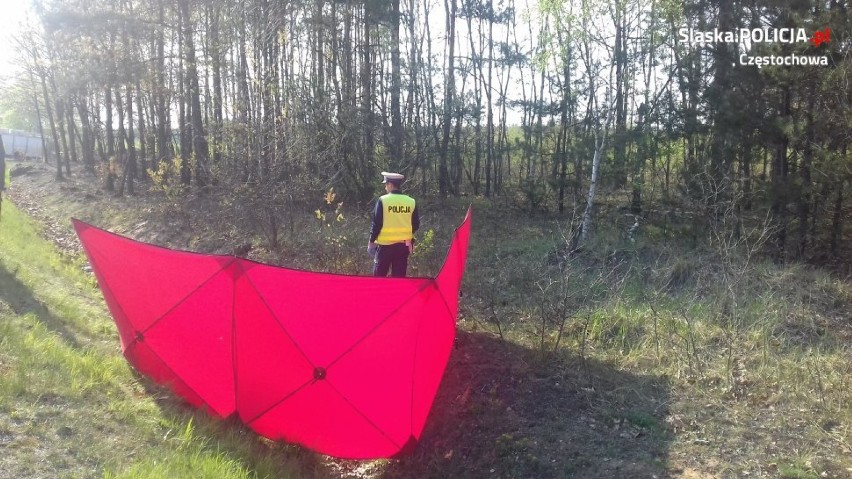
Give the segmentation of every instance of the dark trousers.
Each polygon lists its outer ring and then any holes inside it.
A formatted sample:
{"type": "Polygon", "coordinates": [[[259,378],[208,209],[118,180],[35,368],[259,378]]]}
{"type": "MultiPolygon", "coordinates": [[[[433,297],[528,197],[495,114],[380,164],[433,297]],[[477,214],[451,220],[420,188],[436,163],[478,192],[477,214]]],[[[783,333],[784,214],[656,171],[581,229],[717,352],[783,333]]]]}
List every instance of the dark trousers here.
{"type": "Polygon", "coordinates": [[[390,269],[392,277],[406,277],[409,250],[405,243],[397,243],[389,245],[378,245],[378,249],[375,257],[373,275],[380,277],[385,277],[390,269]]]}

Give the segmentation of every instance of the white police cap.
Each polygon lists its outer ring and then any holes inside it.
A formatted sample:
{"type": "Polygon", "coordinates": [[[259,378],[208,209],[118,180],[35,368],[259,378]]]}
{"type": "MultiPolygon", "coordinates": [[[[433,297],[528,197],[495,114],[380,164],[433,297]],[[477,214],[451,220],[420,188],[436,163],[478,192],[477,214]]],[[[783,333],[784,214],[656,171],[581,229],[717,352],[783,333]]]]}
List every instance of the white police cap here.
{"type": "Polygon", "coordinates": [[[401,184],[405,178],[403,174],[382,171],[381,173],[384,178],[382,183],[388,183],[388,182],[396,184],[401,184]]]}

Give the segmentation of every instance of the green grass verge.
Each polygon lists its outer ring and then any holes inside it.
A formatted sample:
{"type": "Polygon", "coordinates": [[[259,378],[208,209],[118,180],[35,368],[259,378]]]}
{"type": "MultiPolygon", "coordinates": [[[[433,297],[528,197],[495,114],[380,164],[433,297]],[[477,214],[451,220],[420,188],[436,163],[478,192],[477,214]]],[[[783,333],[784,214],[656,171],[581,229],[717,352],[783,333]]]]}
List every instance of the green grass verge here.
{"type": "Polygon", "coordinates": [[[134,375],[119,351],[116,333],[91,276],[82,270],[83,260],[64,257],[39,236],[38,228],[18,211],[11,202],[5,200],[0,221],[0,449],[0,477],[218,478],[283,478],[322,475],[321,467],[308,464],[302,451],[265,441],[229,423],[217,421],[187,408],[169,394],[159,390],[134,375]]]}
{"type": "MultiPolygon", "coordinates": [[[[685,232],[668,238],[650,217],[633,238],[613,226],[619,218],[599,217],[593,239],[575,255],[570,254],[565,232],[571,229],[564,219],[546,215],[536,218],[512,218],[510,229],[506,217],[480,215],[476,224],[485,245],[472,251],[465,287],[470,294],[463,306],[464,327],[494,331],[549,358],[566,357],[597,361],[629,374],[668,378],[673,388],[664,425],[628,410],[625,420],[647,432],[663,429],[674,436],[669,453],[672,470],[696,469],[697,456],[702,470],[712,474],[755,475],[807,477],[814,473],[828,477],[848,477],[852,472],[852,342],[852,282],[802,264],[777,265],[753,251],[706,241],[680,241],[685,232]]],[[[709,232],[693,231],[695,238],[709,238],[709,232]]],[[[668,231],[690,225],[666,225],[668,231]]]]}

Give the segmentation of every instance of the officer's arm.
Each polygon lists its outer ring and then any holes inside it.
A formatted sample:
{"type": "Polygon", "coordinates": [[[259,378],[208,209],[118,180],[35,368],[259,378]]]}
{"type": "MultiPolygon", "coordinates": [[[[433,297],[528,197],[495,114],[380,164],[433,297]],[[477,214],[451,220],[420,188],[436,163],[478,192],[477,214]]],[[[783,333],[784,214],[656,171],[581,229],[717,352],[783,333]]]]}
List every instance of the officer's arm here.
{"type": "Polygon", "coordinates": [[[412,232],[416,232],[419,229],[420,225],[419,211],[415,204],[415,207],[413,211],[411,219],[412,223],[412,232]]]}
{"type": "Polygon", "coordinates": [[[373,213],[372,218],[370,233],[370,237],[369,242],[374,243],[378,236],[381,231],[383,224],[383,208],[381,199],[378,199],[373,213]]]}

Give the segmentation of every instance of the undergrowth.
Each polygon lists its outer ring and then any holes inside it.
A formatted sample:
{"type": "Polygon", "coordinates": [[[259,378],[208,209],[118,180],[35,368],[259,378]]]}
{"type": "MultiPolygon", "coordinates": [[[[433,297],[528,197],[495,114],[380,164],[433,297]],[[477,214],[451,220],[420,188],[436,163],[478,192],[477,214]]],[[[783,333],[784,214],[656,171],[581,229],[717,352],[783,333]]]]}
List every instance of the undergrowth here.
{"type": "Polygon", "coordinates": [[[654,224],[654,217],[629,235],[619,222],[601,218],[593,240],[578,251],[570,249],[571,225],[557,218],[513,219],[511,232],[495,225],[478,225],[490,242],[487,257],[473,257],[468,270],[477,271],[464,282],[475,295],[466,302],[465,327],[486,330],[539,351],[543,362],[563,357],[601,361],[632,373],[670,378],[674,389],[666,426],[677,438],[669,454],[689,463],[694,457],[713,458],[718,465],[715,472],[790,477],[847,477],[852,475],[852,381],[852,283],[804,264],[778,265],[762,254],[761,245],[768,233],[759,222],[741,238],[725,236],[708,223],[707,231],[692,233],[705,240],[686,245],[663,231],[691,226],[654,224]]]}
{"type": "MultiPolygon", "coordinates": [[[[453,448],[440,457],[425,455],[428,474],[453,473],[489,477],[489,460],[518,478],[560,472],[567,477],[612,477],[613,471],[600,468],[621,455],[643,436],[656,444],[645,459],[641,450],[630,455],[676,477],[686,470],[704,473],[687,477],[852,477],[852,294],[851,282],[807,265],[774,263],[760,247],[769,227],[757,220],[732,237],[723,223],[651,213],[640,221],[616,211],[600,213],[590,242],[575,248],[576,222],[568,215],[532,214],[473,198],[473,229],[460,306],[459,328],[466,333],[484,334],[520,354],[525,361],[507,365],[509,386],[486,383],[473,391],[461,380],[459,393],[447,401],[467,408],[463,422],[480,431],[472,440],[486,439],[481,463],[447,466],[459,452],[453,448]],[[590,439],[590,453],[559,457],[563,442],[590,439]],[[637,378],[651,378],[671,391],[649,398],[637,378]],[[566,400],[577,397],[586,407],[578,417],[565,417],[566,400]],[[507,431],[519,416],[538,415],[544,419],[507,431]],[[522,399],[501,396],[501,389],[513,389],[522,399]],[[553,457],[542,457],[541,443],[548,443],[553,457]]],[[[6,203],[0,235],[2,344],[0,359],[0,436],[39,438],[14,445],[12,461],[36,469],[37,445],[65,429],[45,429],[41,401],[61,402],[59,417],[66,409],[97,410],[96,426],[85,426],[81,411],[70,421],[68,441],[84,439],[96,447],[76,449],[108,477],[179,477],[188,470],[201,471],[197,477],[278,477],[332,474],[311,456],[282,445],[244,436],[240,426],[216,423],[200,413],[188,412],[167,393],[148,390],[115,353],[114,331],[91,277],[81,272],[82,260],[57,255],[22,218],[7,221],[6,203]],[[17,287],[16,299],[32,290],[32,298],[9,306],[8,293],[17,287]]],[[[243,228],[253,245],[251,258],[311,270],[367,275],[371,265],[365,251],[370,209],[325,192],[299,210],[288,210],[286,227],[243,228]]],[[[438,272],[454,229],[463,217],[469,200],[418,199],[422,222],[421,245],[410,266],[411,275],[432,276],[438,272]]],[[[472,363],[469,379],[462,370],[447,371],[469,381],[490,377],[477,362],[476,351],[465,350],[458,361],[472,363]]],[[[419,468],[395,470],[394,463],[379,463],[372,474],[403,478],[419,468]]],[[[197,243],[200,250],[216,252],[211,237],[197,243]]],[[[233,229],[227,237],[242,241],[233,229]]]]}

